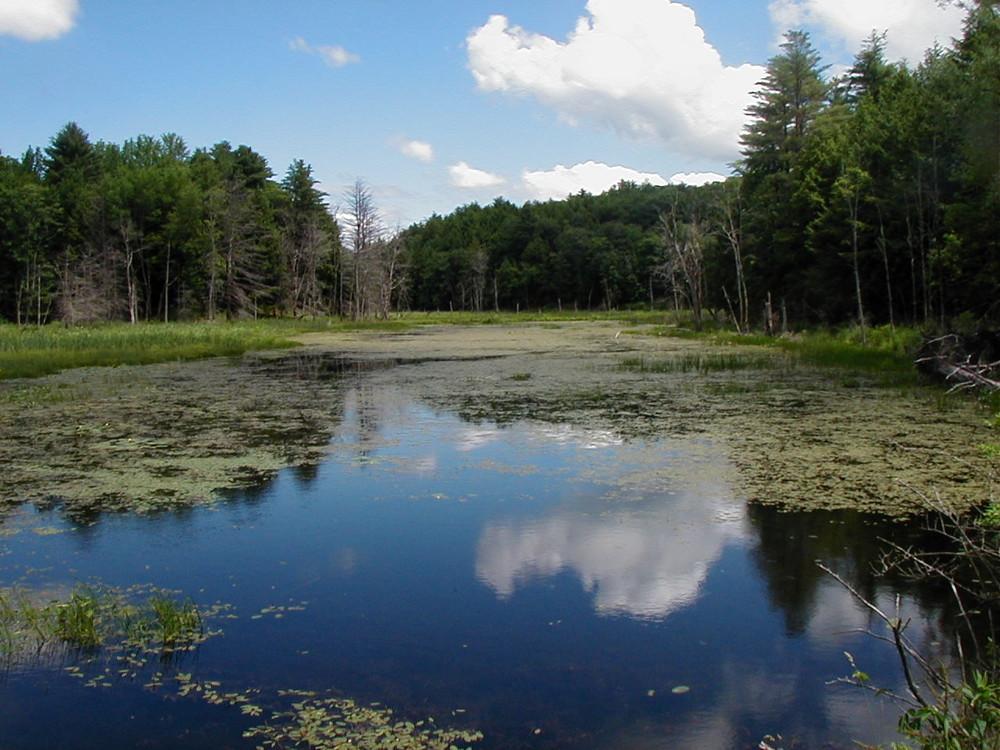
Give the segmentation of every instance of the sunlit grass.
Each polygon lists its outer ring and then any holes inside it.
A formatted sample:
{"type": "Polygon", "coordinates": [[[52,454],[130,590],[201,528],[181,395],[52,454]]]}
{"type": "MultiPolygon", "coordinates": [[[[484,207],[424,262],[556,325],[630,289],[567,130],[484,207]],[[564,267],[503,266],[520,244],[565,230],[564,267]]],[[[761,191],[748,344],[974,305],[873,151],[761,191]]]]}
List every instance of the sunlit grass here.
{"type": "Polygon", "coordinates": [[[165,597],[154,597],[149,600],[149,605],[152,612],[152,624],[156,640],[165,647],[170,648],[179,643],[189,642],[197,637],[202,631],[202,618],[196,606],[190,600],[181,602],[165,597]]]}
{"type": "Polygon", "coordinates": [[[509,325],[536,323],[553,327],[573,321],[612,321],[643,328],[626,332],[682,338],[695,338],[718,344],[752,345],[779,348],[804,361],[817,365],[900,373],[912,371],[912,353],[921,338],[916,328],[869,328],[866,343],[861,343],[858,329],[829,332],[815,332],[779,337],[743,335],[721,329],[694,331],[684,313],[657,311],[616,311],[528,310],[520,312],[410,312],[395,314],[387,320],[352,320],[333,318],[285,319],[227,322],[108,324],[68,327],[56,324],[39,327],[20,327],[0,323],[0,379],[41,376],[75,367],[133,365],[221,356],[237,356],[249,351],[296,347],[296,335],[312,332],[382,331],[398,332],[425,325],[509,325]]]}
{"type": "Polygon", "coordinates": [[[730,331],[695,331],[689,328],[667,325],[649,329],[628,331],[633,334],[662,336],[687,339],[696,339],[719,345],[759,346],[779,349],[803,362],[825,367],[836,367],[864,371],[875,371],[898,378],[902,382],[911,382],[916,376],[913,359],[921,340],[919,329],[898,327],[893,329],[888,326],[868,329],[864,343],[859,329],[851,328],[835,331],[814,331],[785,336],[771,337],[759,334],[740,334],[730,331]]]}
{"type": "Polygon", "coordinates": [[[113,323],[70,327],[54,324],[38,327],[21,327],[0,323],[0,379],[37,377],[77,367],[135,365],[223,356],[237,356],[249,351],[296,347],[294,337],[302,333],[364,331],[400,332],[420,325],[485,325],[539,322],[550,323],[578,320],[620,320],[628,324],[665,323],[665,314],[661,312],[565,312],[542,311],[516,313],[479,313],[461,312],[429,313],[411,312],[394,315],[386,320],[353,320],[336,318],[278,319],[227,322],[113,323]]]}
{"type": "Polygon", "coordinates": [[[39,327],[19,327],[0,324],[0,378],[36,377],[76,367],[136,365],[167,361],[191,360],[219,356],[236,356],[252,350],[278,349],[297,346],[292,337],[306,332],[374,327],[391,329],[407,326],[396,321],[374,323],[355,323],[321,319],[303,320],[271,320],[230,322],[111,324],[67,327],[56,324],[39,327]]]}
{"type": "Polygon", "coordinates": [[[73,591],[67,600],[42,603],[33,601],[21,590],[0,590],[0,656],[12,656],[26,648],[37,652],[47,645],[60,644],[73,649],[94,650],[109,644],[124,642],[139,649],[167,653],[205,640],[202,614],[191,600],[176,600],[162,593],[150,596],[145,602],[133,603],[115,591],[82,587],[73,591]]]}

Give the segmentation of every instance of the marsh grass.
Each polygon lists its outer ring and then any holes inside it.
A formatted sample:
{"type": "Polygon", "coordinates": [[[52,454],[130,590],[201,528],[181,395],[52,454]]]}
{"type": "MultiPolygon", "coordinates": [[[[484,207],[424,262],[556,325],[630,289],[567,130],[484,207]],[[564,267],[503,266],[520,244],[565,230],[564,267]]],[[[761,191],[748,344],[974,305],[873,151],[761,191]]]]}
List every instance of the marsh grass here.
{"type": "Polygon", "coordinates": [[[0,591],[0,656],[10,658],[26,651],[39,653],[47,646],[60,644],[73,649],[92,651],[111,644],[120,643],[143,652],[157,652],[167,654],[179,649],[185,649],[204,640],[205,631],[202,613],[191,600],[177,600],[161,593],[151,595],[145,602],[131,603],[120,592],[91,588],[80,588],[73,591],[67,600],[40,604],[32,601],[22,590],[0,591]]]}
{"type": "MultiPolygon", "coordinates": [[[[168,361],[182,361],[221,356],[237,356],[249,351],[289,348],[299,345],[293,338],[303,333],[368,331],[403,332],[422,325],[484,325],[540,322],[547,325],[576,320],[624,320],[631,324],[665,323],[663,312],[573,312],[537,311],[520,313],[401,313],[387,320],[352,320],[329,318],[297,319],[274,319],[229,322],[111,323],[71,327],[55,324],[37,327],[0,324],[0,379],[39,377],[68,369],[95,366],[137,365],[168,361]]],[[[49,393],[35,396],[57,398],[59,394],[49,393]]]]}
{"type": "Polygon", "coordinates": [[[23,328],[7,325],[0,326],[0,379],[23,377],[37,377],[67,369],[89,366],[134,365],[176,360],[190,360],[215,356],[235,356],[251,350],[289,347],[295,345],[290,336],[320,327],[312,322],[286,321],[260,321],[231,323],[112,324],[69,328],[57,325],[23,328]]]}
{"type": "Polygon", "coordinates": [[[97,648],[102,643],[101,616],[102,603],[95,592],[87,590],[77,592],[73,592],[68,602],[55,605],[55,626],[52,635],[70,646],[85,649],[97,648]]]}
{"type": "Polygon", "coordinates": [[[835,331],[816,331],[777,337],[754,334],[740,334],[730,331],[714,330],[698,331],[674,325],[625,331],[630,334],[662,336],[684,339],[695,339],[722,346],[736,345],[766,347],[780,350],[802,362],[822,367],[833,367],[866,372],[877,372],[889,378],[889,382],[904,384],[915,382],[917,377],[913,359],[922,339],[921,332],[917,328],[891,327],[886,326],[868,329],[863,342],[859,328],[851,328],[835,331]]]}
{"type": "Polygon", "coordinates": [[[624,359],[620,364],[620,369],[631,372],[652,373],[706,374],[716,372],[730,372],[752,370],[788,369],[795,364],[789,357],[766,352],[738,352],[680,354],[662,359],[630,358],[624,359]]]}
{"type": "Polygon", "coordinates": [[[533,309],[519,312],[407,312],[398,314],[392,320],[411,325],[514,325],[521,323],[538,323],[547,328],[552,329],[559,328],[558,324],[575,321],[620,322],[629,325],[663,325],[677,320],[672,314],[662,311],[586,311],[533,309]]]}
{"type": "Polygon", "coordinates": [[[171,648],[176,645],[190,643],[203,633],[203,625],[201,615],[194,603],[189,600],[179,602],[167,597],[154,597],[149,600],[149,605],[153,615],[153,623],[156,639],[166,648],[171,648]]]}

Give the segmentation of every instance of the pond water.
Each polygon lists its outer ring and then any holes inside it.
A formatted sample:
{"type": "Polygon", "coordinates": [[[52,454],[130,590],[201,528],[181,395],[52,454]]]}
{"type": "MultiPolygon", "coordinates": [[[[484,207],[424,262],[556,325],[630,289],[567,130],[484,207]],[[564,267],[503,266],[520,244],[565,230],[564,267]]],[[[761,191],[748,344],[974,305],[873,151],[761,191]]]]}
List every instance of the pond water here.
{"type": "Polygon", "coordinates": [[[200,605],[231,605],[208,623],[223,632],[182,657],[121,672],[101,658],[69,653],[10,664],[0,680],[0,746],[6,750],[44,748],[239,748],[260,742],[242,735],[308,691],[391,707],[397,719],[483,732],[482,748],[753,748],[768,734],[784,747],[837,748],[893,739],[897,710],[857,689],[829,683],[850,672],[845,650],[881,685],[899,689],[902,683],[890,648],[857,630],[873,626],[863,608],[814,564],[822,559],[871,597],[886,603],[899,594],[916,640],[943,640],[935,595],[871,576],[881,537],[907,535],[907,530],[855,513],[786,513],[747,504],[733,487],[731,457],[707,438],[626,440],[612,433],[528,420],[511,423],[469,422],[415,399],[406,389],[369,383],[363,371],[345,380],[336,409],[343,411],[327,460],[313,467],[284,470],[265,485],[229,494],[214,505],[155,515],[76,516],[24,506],[4,519],[0,532],[0,588],[16,586],[61,596],[77,584],[95,582],[117,587],[145,584],[181,591],[200,605]],[[221,690],[248,691],[264,713],[259,718],[178,690],[184,680],[220,682],[221,690]],[[684,466],[666,483],[659,468],[684,466]]]}

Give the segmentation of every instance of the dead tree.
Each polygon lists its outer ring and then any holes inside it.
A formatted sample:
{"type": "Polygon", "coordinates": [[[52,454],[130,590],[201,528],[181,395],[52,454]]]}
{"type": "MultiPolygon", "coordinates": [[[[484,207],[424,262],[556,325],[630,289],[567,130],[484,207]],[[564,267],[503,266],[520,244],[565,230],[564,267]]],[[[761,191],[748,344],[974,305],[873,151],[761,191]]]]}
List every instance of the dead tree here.
{"type": "Polygon", "coordinates": [[[362,179],[358,178],[355,182],[344,194],[344,211],[342,215],[346,229],[348,250],[350,254],[350,265],[352,296],[350,307],[352,319],[366,317],[370,312],[375,300],[370,295],[379,286],[373,283],[371,249],[381,239],[383,232],[381,218],[377,209],[371,189],[362,179]]]}
{"type": "MultiPolygon", "coordinates": [[[[723,216],[721,224],[722,233],[730,247],[732,253],[736,271],[737,299],[737,310],[734,311],[736,328],[739,333],[748,333],[750,329],[749,320],[749,299],[742,248],[742,208],[739,189],[731,190],[727,187],[723,200],[723,216]]],[[[723,290],[727,300],[730,298],[724,286],[723,290]]]]}
{"type": "Polygon", "coordinates": [[[661,238],[666,256],[659,270],[660,274],[670,283],[676,294],[684,298],[691,310],[695,326],[700,329],[703,321],[704,297],[704,229],[697,217],[688,222],[680,221],[676,203],[669,212],[660,214],[661,238]]]}

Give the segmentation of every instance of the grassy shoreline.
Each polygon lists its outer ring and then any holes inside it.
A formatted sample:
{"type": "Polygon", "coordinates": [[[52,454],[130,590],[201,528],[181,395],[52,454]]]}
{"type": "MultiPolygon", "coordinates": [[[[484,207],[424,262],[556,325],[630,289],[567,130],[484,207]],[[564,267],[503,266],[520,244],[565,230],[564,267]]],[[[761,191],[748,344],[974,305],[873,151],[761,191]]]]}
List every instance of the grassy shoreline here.
{"type": "Polygon", "coordinates": [[[913,328],[878,328],[869,330],[867,343],[861,343],[857,328],[832,332],[819,331],[780,337],[772,337],[719,330],[696,331],[683,325],[674,312],[655,311],[586,312],[541,310],[520,312],[407,312],[382,321],[355,321],[333,318],[295,319],[273,319],[231,322],[113,323],[71,327],[55,324],[39,327],[21,327],[0,323],[0,379],[34,378],[78,367],[133,365],[239,355],[251,351],[297,347],[296,335],[314,332],[346,332],[362,330],[396,332],[429,325],[510,325],[520,323],[560,324],[576,321],[618,321],[627,326],[645,326],[622,331],[631,334],[696,339],[723,346],[752,346],[776,348],[812,364],[875,371],[902,377],[915,375],[911,358],[920,340],[920,332],[913,328]]]}
{"type": "Polygon", "coordinates": [[[667,325],[645,330],[631,330],[626,332],[635,335],[648,335],[700,340],[720,346],[752,346],[774,348],[814,365],[881,372],[885,374],[915,376],[914,356],[922,340],[922,331],[913,327],[880,327],[867,329],[866,340],[862,341],[860,329],[852,327],[830,331],[818,330],[773,337],[759,334],[740,334],[730,331],[716,330],[696,331],[689,328],[667,325]]]}
{"type": "Polygon", "coordinates": [[[538,311],[519,313],[403,313],[386,320],[354,321],[334,318],[280,319],[229,322],[111,323],[69,327],[58,324],[21,327],[0,323],[0,380],[39,377],[74,368],[97,366],[137,365],[171,361],[185,361],[220,356],[237,356],[250,351],[290,348],[300,345],[293,338],[303,333],[369,330],[391,332],[427,325],[496,325],[533,322],[552,323],[580,320],[622,320],[630,324],[663,323],[664,313],[635,312],[587,313],[538,311]]]}

